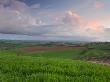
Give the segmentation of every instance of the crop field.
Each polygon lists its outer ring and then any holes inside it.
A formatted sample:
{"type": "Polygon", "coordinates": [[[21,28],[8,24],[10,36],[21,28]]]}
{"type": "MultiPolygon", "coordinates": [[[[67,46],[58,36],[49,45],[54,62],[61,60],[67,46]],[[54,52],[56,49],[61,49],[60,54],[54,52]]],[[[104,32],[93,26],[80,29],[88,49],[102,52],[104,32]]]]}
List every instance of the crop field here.
{"type": "Polygon", "coordinates": [[[54,43],[50,42],[50,43],[45,42],[23,41],[0,41],[0,82],[110,82],[110,49],[109,47],[110,43],[65,43],[54,43]]]}
{"type": "Polygon", "coordinates": [[[18,56],[15,54],[1,54],[0,57],[0,82],[109,82],[110,78],[110,66],[102,65],[95,64],[83,61],[73,60],[66,59],[46,58],[39,57],[23,56],[18,56]]]}

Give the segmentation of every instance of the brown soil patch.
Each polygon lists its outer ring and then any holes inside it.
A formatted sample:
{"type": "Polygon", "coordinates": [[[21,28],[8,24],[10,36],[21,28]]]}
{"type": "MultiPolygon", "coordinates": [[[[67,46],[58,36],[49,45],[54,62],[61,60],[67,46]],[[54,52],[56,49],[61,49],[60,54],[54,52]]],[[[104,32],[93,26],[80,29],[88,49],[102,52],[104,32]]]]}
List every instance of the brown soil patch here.
{"type": "Polygon", "coordinates": [[[103,57],[99,58],[93,57],[90,59],[88,60],[94,63],[103,64],[110,65],[110,56],[106,56],[108,57],[103,57]]]}
{"type": "Polygon", "coordinates": [[[36,51],[40,51],[53,50],[62,50],[70,48],[70,49],[75,48],[81,48],[81,49],[85,47],[75,46],[65,46],[59,45],[61,46],[50,46],[52,47],[46,46],[42,46],[30,47],[20,48],[20,50],[25,51],[33,52],[36,51]]]}
{"type": "Polygon", "coordinates": [[[32,52],[37,51],[41,51],[54,50],[63,50],[68,48],[72,48],[73,47],[63,46],[54,46],[50,47],[44,46],[37,46],[35,47],[31,47],[19,48],[21,49],[19,50],[32,52]]]}

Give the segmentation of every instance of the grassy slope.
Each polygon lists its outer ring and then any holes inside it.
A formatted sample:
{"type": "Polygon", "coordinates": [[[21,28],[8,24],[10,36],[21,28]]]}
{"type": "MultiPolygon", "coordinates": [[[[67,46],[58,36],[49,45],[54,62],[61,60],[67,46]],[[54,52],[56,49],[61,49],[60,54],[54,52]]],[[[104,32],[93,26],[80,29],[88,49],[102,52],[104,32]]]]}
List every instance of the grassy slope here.
{"type": "MultiPolygon", "coordinates": [[[[58,50],[46,51],[34,52],[30,52],[32,53],[27,52],[13,51],[13,49],[20,48],[28,46],[34,46],[41,45],[40,42],[22,41],[1,41],[0,39],[0,50],[9,50],[12,49],[11,54],[13,53],[17,53],[19,55],[26,55],[40,57],[55,57],[59,58],[74,59],[85,59],[83,60],[88,59],[90,59],[92,57],[100,58],[100,57],[104,58],[102,57],[110,57],[110,43],[88,43],[85,45],[85,49],[74,48],[72,49],[58,50]],[[89,49],[92,48],[94,49],[89,49]]],[[[56,46],[53,44],[54,45],[45,44],[44,47],[47,46],[56,46]]],[[[10,53],[10,51],[7,51],[8,52],[6,53],[10,53]]],[[[5,52],[7,52],[5,51],[3,51],[5,52]]]]}
{"type": "Polygon", "coordinates": [[[10,51],[11,52],[0,52],[0,82],[109,82],[110,78],[110,66],[106,66],[102,65],[94,64],[88,62],[82,61],[78,61],[66,59],[47,58],[40,57],[24,56],[19,55],[10,51]]]}
{"type": "Polygon", "coordinates": [[[100,58],[103,57],[109,57],[110,56],[109,52],[110,54],[110,51],[108,50],[93,49],[89,50],[85,50],[85,51],[81,49],[77,49],[73,48],[73,49],[58,50],[44,51],[33,52],[29,52],[15,51],[13,52],[13,49],[12,52],[15,53],[19,53],[17,54],[27,56],[42,57],[52,57],[61,58],[72,59],[85,60],[92,57],[100,58]]]}
{"type": "MultiPolygon", "coordinates": [[[[4,51],[0,51],[0,82],[109,82],[110,78],[110,66],[106,66],[102,65],[94,64],[84,61],[68,60],[71,59],[85,59],[89,57],[94,57],[94,56],[98,57],[109,56],[110,51],[108,49],[110,47],[103,45],[102,44],[100,49],[99,47],[101,46],[95,44],[93,47],[95,46],[96,48],[88,50],[74,49],[59,50],[51,51],[32,52],[31,53],[27,52],[22,52],[10,50],[4,51]],[[60,59],[61,58],[68,58],[66,59],[60,59]],[[58,59],[57,59],[53,57],[57,57],[58,59]],[[104,50],[106,49],[107,47],[107,50],[104,50]],[[102,49],[103,47],[104,49],[102,49]],[[45,57],[47,58],[44,58],[45,57]]],[[[12,44],[8,43],[6,44],[1,43],[1,50],[4,50],[4,48],[9,49],[13,49],[14,46],[16,49],[18,45],[22,47],[25,46],[23,42],[22,46],[21,43],[17,45],[12,42],[12,44]],[[12,45],[13,43],[13,46],[12,45]]]]}
{"type": "MultiPolygon", "coordinates": [[[[24,55],[28,55],[28,56],[37,56],[37,57],[57,57],[57,58],[76,59],[80,56],[78,54],[80,54],[81,50],[80,49],[64,49],[64,50],[51,50],[51,51],[49,50],[49,51],[38,51],[38,52],[21,52],[21,54],[24,53],[24,55]],[[77,54],[77,55],[76,55],[77,54]]],[[[16,51],[15,52],[16,53],[16,51]]],[[[19,53],[20,53],[20,52],[19,53]]]]}

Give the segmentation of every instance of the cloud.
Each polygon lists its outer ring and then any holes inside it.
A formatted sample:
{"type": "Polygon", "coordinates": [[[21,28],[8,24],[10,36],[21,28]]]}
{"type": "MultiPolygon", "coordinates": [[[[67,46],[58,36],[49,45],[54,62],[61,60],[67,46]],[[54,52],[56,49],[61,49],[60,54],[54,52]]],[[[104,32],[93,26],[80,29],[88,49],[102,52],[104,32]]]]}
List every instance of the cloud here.
{"type": "Polygon", "coordinates": [[[50,15],[51,13],[47,11],[45,13],[49,14],[47,15],[49,16],[42,14],[38,15],[36,14],[41,13],[45,11],[38,11],[36,10],[40,8],[40,4],[34,4],[30,6],[29,6],[25,3],[20,0],[0,0],[0,33],[5,34],[17,34],[37,36],[48,37],[50,40],[50,36],[52,39],[52,37],[56,39],[60,39],[62,37],[63,41],[65,37],[72,40],[74,39],[81,40],[90,40],[102,37],[103,34],[103,37],[108,37],[108,32],[106,33],[107,30],[105,30],[103,25],[102,24],[101,19],[96,19],[89,20],[85,17],[81,16],[81,15],[74,11],[68,11],[62,15],[57,17],[58,16],[50,15]],[[54,17],[55,19],[53,19],[54,17]]]}
{"type": "Polygon", "coordinates": [[[73,29],[73,31],[78,31],[79,33],[83,33],[82,32],[90,34],[91,33],[99,33],[103,32],[103,26],[100,19],[95,19],[89,20],[85,17],[80,16],[78,13],[72,11],[68,11],[64,17],[63,16],[62,20],[64,24],[70,26],[66,28],[70,28],[69,27],[73,29]]]}
{"type": "Polygon", "coordinates": [[[75,12],[73,11],[68,11],[64,17],[62,21],[63,21],[63,23],[69,24],[73,26],[82,26],[84,23],[83,17],[82,17],[75,12]]]}
{"type": "Polygon", "coordinates": [[[89,38],[87,37],[92,38],[89,40],[91,40],[95,41],[93,40],[101,41],[99,40],[104,41],[110,40],[108,35],[110,34],[108,34],[110,31],[109,29],[108,32],[102,22],[103,21],[102,17],[100,18],[96,18],[90,19],[92,20],[85,18],[87,17],[83,17],[76,12],[72,11],[68,11],[60,20],[62,19],[62,24],[64,25],[60,26],[60,31],[62,26],[62,31],[64,32],[61,32],[58,34],[63,33],[62,35],[67,34],[65,35],[72,36],[78,36],[80,39],[81,41],[81,37],[85,38],[89,38]]]}
{"type": "Polygon", "coordinates": [[[40,19],[40,17],[36,15],[33,16],[33,11],[32,13],[30,12],[33,7],[35,8],[36,6],[35,4],[31,6],[26,5],[25,3],[17,0],[5,0],[2,2],[1,0],[0,9],[0,33],[7,34],[18,34],[33,35],[48,35],[48,34],[50,35],[57,34],[56,32],[58,31],[53,29],[59,26],[58,24],[47,24],[43,22],[42,23],[42,19],[40,19]],[[6,5],[8,6],[5,6],[6,5]]]}
{"type": "Polygon", "coordinates": [[[87,23],[88,30],[89,28],[90,30],[90,31],[103,32],[104,28],[104,26],[102,24],[100,19],[94,19],[92,20],[87,23]]]}
{"type": "Polygon", "coordinates": [[[96,0],[94,4],[95,8],[97,9],[101,9],[104,5],[101,1],[97,0],[96,0]]]}
{"type": "Polygon", "coordinates": [[[0,0],[0,32],[2,33],[6,33],[10,34],[8,33],[12,34],[10,33],[15,34],[13,33],[18,34],[25,34],[26,31],[26,34],[28,30],[29,31],[28,29],[31,29],[31,27],[36,27],[41,25],[42,23],[42,21],[38,19],[36,18],[38,17],[33,17],[30,12],[30,9],[32,9],[23,2],[16,0],[0,0]]]}
{"type": "Polygon", "coordinates": [[[30,8],[36,9],[40,8],[40,4],[35,4],[30,6],[32,7],[30,8]]]}

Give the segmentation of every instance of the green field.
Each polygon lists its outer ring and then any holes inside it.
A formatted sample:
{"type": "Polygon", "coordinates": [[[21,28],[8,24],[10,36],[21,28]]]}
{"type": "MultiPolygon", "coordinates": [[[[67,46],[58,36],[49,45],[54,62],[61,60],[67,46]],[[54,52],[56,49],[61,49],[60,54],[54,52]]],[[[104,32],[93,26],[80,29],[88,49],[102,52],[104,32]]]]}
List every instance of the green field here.
{"type": "MultiPolygon", "coordinates": [[[[104,57],[108,58],[110,57],[110,53],[108,45],[110,44],[106,43],[108,44],[102,43],[99,47],[99,43],[93,43],[85,44],[85,48],[84,49],[78,48],[69,48],[62,50],[52,50],[36,51],[32,52],[24,51],[20,51],[19,48],[21,48],[29,46],[36,46],[41,45],[45,47],[46,46],[50,46],[50,44],[47,45],[47,43],[45,44],[41,44],[34,42],[29,42],[21,41],[23,42],[17,41],[1,41],[0,44],[1,45],[0,48],[0,82],[110,82],[110,65],[100,64],[93,63],[88,61],[89,58],[95,57],[98,59],[103,59],[104,57]]],[[[51,46],[53,46],[52,44],[51,46]]]]}
{"type": "Polygon", "coordinates": [[[84,61],[72,60],[67,59],[45,58],[41,57],[23,56],[18,56],[15,54],[0,54],[0,82],[109,82],[110,80],[110,66],[102,65],[95,64],[84,61]]]}

